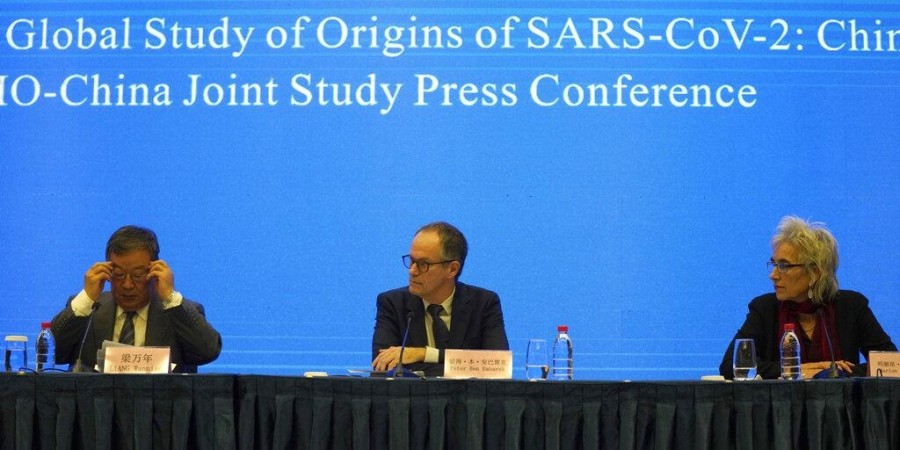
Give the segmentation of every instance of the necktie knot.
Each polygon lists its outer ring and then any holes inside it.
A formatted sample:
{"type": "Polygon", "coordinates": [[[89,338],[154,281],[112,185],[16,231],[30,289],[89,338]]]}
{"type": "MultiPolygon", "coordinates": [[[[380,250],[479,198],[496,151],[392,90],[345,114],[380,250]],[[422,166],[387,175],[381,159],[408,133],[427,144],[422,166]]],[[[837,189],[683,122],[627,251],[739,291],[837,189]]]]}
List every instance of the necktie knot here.
{"type": "Polygon", "coordinates": [[[431,317],[435,319],[439,318],[441,312],[443,312],[443,307],[440,305],[436,305],[432,304],[427,307],[428,312],[431,316],[431,317]]]}

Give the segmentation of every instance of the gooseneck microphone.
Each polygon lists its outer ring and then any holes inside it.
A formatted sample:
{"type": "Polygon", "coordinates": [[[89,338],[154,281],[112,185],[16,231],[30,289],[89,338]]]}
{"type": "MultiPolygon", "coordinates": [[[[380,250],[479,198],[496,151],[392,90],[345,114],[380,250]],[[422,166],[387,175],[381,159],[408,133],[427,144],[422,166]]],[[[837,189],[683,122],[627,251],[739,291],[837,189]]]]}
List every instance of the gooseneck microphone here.
{"type": "Polygon", "coordinates": [[[407,343],[411,321],[414,316],[414,311],[408,311],[407,318],[406,328],[401,344],[399,359],[397,365],[386,373],[385,378],[422,378],[404,367],[403,366],[403,357],[407,343]]]}
{"type": "Polygon", "coordinates": [[[820,320],[820,324],[824,332],[828,349],[830,353],[830,366],[827,373],[828,375],[824,378],[842,378],[841,373],[838,371],[834,354],[832,341],[831,341],[827,325],[824,314],[824,308],[817,309],[817,314],[820,320]]]}
{"type": "Polygon", "coordinates": [[[82,356],[83,350],[86,340],[88,333],[91,327],[93,317],[95,313],[99,307],[99,302],[94,302],[91,307],[91,312],[88,317],[88,322],[86,326],[80,346],[77,359],[73,368],[72,373],[80,373],[84,372],[82,361],[82,356]]]}

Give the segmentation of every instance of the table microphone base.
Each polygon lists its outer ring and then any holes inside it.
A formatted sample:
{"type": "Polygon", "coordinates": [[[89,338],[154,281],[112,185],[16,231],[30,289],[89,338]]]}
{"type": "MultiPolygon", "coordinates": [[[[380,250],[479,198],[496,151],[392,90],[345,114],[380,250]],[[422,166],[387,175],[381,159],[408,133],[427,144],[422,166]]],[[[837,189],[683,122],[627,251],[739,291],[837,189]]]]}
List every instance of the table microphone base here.
{"type": "Polygon", "coordinates": [[[824,369],[814,375],[812,379],[838,379],[847,378],[850,376],[845,371],[838,369],[832,369],[824,369]]]}
{"type": "Polygon", "coordinates": [[[398,366],[390,370],[385,374],[385,378],[414,378],[419,379],[424,378],[424,374],[414,372],[404,367],[398,366]]]}

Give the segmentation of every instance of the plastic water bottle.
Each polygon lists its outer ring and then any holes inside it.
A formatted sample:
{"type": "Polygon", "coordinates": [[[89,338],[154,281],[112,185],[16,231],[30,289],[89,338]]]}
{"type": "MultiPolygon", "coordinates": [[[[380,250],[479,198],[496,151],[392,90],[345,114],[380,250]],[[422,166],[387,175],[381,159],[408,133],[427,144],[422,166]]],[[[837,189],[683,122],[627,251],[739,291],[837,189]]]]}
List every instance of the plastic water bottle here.
{"type": "Polygon", "coordinates": [[[41,372],[45,370],[55,368],[55,340],[51,330],[51,322],[42,322],[41,326],[41,330],[38,335],[35,343],[36,349],[36,371],[41,372]]]}
{"type": "Polygon", "coordinates": [[[801,358],[800,343],[798,338],[794,331],[794,323],[786,323],[784,326],[784,333],[781,340],[781,370],[782,378],[788,380],[797,380],[802,378],[801,369],[801,358]]]}
{"type": "Polygon", "coordinates": [[[552,366],[550,376],[551,380],[573,380],[573,345],[571,340],[568,335],[568,327],[561,324],[558,328],[558,334],[553,347],[552,354],[553,352],[552,366]]]}

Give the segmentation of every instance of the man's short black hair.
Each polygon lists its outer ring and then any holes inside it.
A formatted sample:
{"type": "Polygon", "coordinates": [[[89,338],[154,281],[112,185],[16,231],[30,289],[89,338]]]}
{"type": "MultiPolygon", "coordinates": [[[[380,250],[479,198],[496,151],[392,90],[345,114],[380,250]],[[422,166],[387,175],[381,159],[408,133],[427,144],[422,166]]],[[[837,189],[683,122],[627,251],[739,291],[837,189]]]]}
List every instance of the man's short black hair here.
{"type": "Polygon", "coordinates": [[[120,255],[129,253],[140,250],[144,250],[148,251],[153,261],[159,260],[159,247],[157,237],[153,231],[149,229],[133,225],[128,225],[120,228],[114,232],[108,241],[106,249],[106,258],[108,261],[112,254],[120,255]]]}

